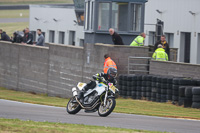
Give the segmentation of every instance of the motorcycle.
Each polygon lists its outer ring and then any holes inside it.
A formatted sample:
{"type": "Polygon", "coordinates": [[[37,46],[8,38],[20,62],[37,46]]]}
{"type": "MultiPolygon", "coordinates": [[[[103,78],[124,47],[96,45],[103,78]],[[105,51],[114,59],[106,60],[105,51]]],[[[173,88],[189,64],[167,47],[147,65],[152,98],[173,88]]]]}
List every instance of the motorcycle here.
{"type": "Polygon", "coordinates": [[[85,109],[85,112],[96,112],[98,109],[98,112],[99,116],[104,117],[108,116],[114,109],[116,105],[115,94],[119,92],[119,90],[111,83],[106,83],[95,81],[96,83],[96,87],[92,89],[89,89],[84,93],[82,101],[78,99],[78,91],[80,91],[86,86],[86,83],[83,83],[79,82],[76,89],[76,87],[74,87],[72,88],[72,92],[73,96],[69,101],[67,105],[66,109],[69,114],[74,114],[78,113],[81,109],[85,109]],[[77,89],[78,87],[78,90],[77,89]]]}

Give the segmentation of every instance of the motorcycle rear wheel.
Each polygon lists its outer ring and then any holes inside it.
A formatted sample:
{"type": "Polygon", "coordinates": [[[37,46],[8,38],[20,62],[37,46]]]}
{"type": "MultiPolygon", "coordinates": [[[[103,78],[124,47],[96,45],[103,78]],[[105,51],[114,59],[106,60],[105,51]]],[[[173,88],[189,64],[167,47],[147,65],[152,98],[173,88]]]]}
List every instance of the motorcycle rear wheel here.
{"type": "Polygon", "coordinates": [[[77,103],[79,102],[73,103],[73,102],[75,99],[75,97],[72,97],[69,101],[67,105],[66,110],[69,114],[74,114],[78,113],[81,109],[81,106],[77,103]]]}
{"type": "Polygon", "coordinates": [[[114,109],[116,105],[116,102],[114,98],[108,98],[106,102],[106,106],[103,106],[104,103],[102,102],[99,107],[98,112],[99,116],[104,117],[108,116],[114,109]]]}

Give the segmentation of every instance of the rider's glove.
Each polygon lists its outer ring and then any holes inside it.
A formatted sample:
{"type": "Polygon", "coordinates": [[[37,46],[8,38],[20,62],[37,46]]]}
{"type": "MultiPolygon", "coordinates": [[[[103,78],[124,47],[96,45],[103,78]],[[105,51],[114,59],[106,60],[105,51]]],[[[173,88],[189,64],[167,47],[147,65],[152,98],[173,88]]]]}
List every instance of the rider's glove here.
{"type": "Polygon", "coordinates": [[[98,75],[101,77],[105,76],[104,75],[104,73],[102,72],[98,75]]]}

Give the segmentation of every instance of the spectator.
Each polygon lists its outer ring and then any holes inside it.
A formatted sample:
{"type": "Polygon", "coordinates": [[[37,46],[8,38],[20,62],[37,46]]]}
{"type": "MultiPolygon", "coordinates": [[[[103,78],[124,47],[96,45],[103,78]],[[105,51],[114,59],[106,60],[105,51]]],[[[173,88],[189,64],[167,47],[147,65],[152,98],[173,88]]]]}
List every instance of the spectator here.
{"type": "Polygon", "coordinates": [[[144,46],[144,41],[146,37],[146,34],[145,33],[141,33],[140,35],[136,37],[130,45],[131,46],[144,46]]]}
{"type": "Polygon", "coordinates": [[[169,52],[169,44],[167,43],[165,35],[162,35],[161,38],[161,40],[157,41],[157,42],[154,47],[154,51],[155,50],[157,49],[159,44],[161,44],[163,48],[164,50],[165,48],[165,51],[168,55],[168,57],[170,53],[169,52]]]}
{"type": "Polygon", "coordinates": [[[36,44],[36,45],[40,46],[44,46],[44,43],[45,39],[43,34],[42,33],[41,29],[37,29],[38,38],[36,44]]]}
{"type": "Polygon", "coordinates": [[[152,57],[154,60],[161,61],[168,61],[168,56],[164,49],[163,48],[161,44],[159,44],[158,47],[154,53],[152,57]]]}
{"type": "Polygon", "coordinates": [[[112,40],[115,45],[124,45],[123,41],[122,40],[122,39],[118,33],[114,31],[115,30],[111,28],[110,27],[109,32],[112,37],[112,40]]]}
{"type": "Polygon", "coordinates": [[[1,28],[0,31],[1,39],[0,40],[5,41],[11,41],[10,37],[5,33],[7,32],[4,32],[1,28]]]}
{"type": "Polygon", "coordinates": [[[23,32],[17,31],[13,33],[13,37],[11,41],[14,43],[19,43],[23,42],[23,36],[24,36],[23,32]]]}
{"type": "Polygon", "coordinates": [[[24,33],[23,43],[22,41],[23,44],[28,44],[32,45],[33,43],[33,36],[31,32],[30,34],[29,28],[26,28],[24,31],[25,35],[24,33]]]}

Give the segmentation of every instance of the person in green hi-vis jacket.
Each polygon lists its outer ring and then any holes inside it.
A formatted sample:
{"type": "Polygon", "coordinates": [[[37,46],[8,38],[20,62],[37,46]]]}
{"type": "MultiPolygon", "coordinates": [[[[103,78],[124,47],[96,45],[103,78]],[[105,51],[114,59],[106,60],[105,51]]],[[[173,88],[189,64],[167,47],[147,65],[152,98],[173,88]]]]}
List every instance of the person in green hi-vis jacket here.
{"type": "Polygon", "coordinates": [[[130,45],[131,46],[144,46],[144,42],[146,35],[145,33],[141,33],[140,35],[136,37],[130,45]]]}
{"type": "Polygon", "coordinates": [[[159,43],[158,47],[154,53],[152,57],[154,60],[161,61],[168,61],[168,56],[166,52],[165,53],[165,49],[162,48],[164,47],[160,44],[159,43]]]}

